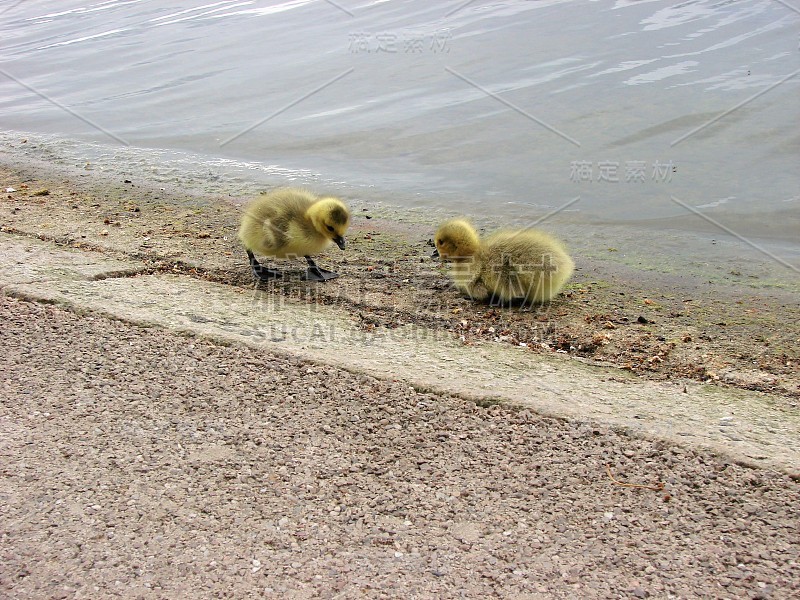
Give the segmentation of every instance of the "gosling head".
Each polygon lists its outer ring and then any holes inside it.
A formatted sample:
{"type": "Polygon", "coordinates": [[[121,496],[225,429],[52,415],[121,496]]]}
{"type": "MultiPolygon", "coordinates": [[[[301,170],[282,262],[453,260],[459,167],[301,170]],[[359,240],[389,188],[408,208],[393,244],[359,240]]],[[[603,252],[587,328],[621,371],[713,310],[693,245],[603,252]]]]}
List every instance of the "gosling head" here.
{"type": "Polygon", "coordinates": [[[436,233],[434,240],[436,251],[434,255],[444,260],[465,260],[472,257],[477,253],[480,243],[479,236],[470,223],[463,219],[455,219],[446,222],[440,226],[436,233]]]}
{"type": "Polygon", "coordinates": [[[348,210],[344,203],[337,199],[332,197],[325,197],[314,203],[307,211],[307,215],[316,231],[333,241],[340,249],[345,250],[345,242],[344,235],[349,225],[350,219],[350,215],[348,210]]]}

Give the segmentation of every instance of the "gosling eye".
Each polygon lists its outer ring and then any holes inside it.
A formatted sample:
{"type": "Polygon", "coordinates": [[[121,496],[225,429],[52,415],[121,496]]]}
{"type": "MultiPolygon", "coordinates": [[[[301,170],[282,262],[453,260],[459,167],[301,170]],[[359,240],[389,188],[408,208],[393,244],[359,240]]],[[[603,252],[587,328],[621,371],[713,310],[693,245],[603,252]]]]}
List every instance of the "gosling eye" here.
{"type": "Polygon", "coordinates": [[[334,228],[332,226],[328,225],[327,224],[327,228],[329,232],[334,232],[334,228]]]}

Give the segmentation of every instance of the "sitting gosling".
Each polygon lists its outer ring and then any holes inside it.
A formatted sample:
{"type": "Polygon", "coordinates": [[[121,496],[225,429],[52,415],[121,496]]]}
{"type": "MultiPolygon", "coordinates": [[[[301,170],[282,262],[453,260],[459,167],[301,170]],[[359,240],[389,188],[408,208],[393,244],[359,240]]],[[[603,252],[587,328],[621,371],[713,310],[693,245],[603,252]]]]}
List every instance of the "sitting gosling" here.
{"type": "Polygon", "coordinates": [[[560,291],[573,272],[574,263],[558,240],[542,232],[530,229],[498,231],[481,240],[472,225],[464,219],[453,219],[441,225],[435,236],[436,251],[434,255],[453,262],[452,277],[457,288],[475,300],[488,301],[494,304],[509,304],[515,302],[534,304],[548,302],[560,291]]]}
{"type": "Polygon", "coordinates": [[[238,235],[246,250],[255,277],[263,281],[283,276],[281,272],[263,267],[256,259],[254,253],[274,258],[287,258],[304,256],[308,264],[305,279],[313,281],[325,281],[338,277],[336,273],[319,268],[311,257],[322,251],[333,241],[344,251],[345,245],[344,235],[349,225],[350,217],[348,209],[341,200],[331,197],[320,198],[307,191],[298,189],[279,189],[256,198],[245,208],[238,235]]]}

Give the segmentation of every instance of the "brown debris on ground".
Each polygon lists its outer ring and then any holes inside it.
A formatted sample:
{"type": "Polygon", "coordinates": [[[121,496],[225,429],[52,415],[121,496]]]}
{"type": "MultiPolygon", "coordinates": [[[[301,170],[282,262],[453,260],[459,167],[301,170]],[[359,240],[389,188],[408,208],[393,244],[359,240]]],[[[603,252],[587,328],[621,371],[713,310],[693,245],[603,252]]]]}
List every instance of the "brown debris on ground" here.
{"type": "MultiPolygon", "coordinates": [[[[413,323],[450,332],[465,344],[496,342],[528,347],[531,352],[554,353],[618,367],[650,378],[686,378],[720,383],[797,398],[800,394],[800,306],[787,291],[737,287],[720,290],[688,278],[669,276],[576,257],[577,272],[563,293],[549,305],[530,308],[499,308],[475,303],[461,296],[449,282],[446,268],[431,258],[430,227],[398,222],[369,209],[355,210],[346,253],[333,248],[318,260],[320,265],[343,274],[340,279],[325,285],[309,284],[299,278],[305,265],[302,260],[278,265],[288,275],[283,281],[268,284],[274,293],[311,302],[345,306],[365,330],[413,323]]],[[[106,182],[96,177],[56,179],[31,168],[0,166],[1,187],[15,190],[4,194],[0,206],[1,231],[35,236],[71,246],[142,259],[155,271],[179,272],[228,285],[249,288],[255,285],[236,235],[241,199],[193,196],[148,186],[146,182],[106,182]]]]}

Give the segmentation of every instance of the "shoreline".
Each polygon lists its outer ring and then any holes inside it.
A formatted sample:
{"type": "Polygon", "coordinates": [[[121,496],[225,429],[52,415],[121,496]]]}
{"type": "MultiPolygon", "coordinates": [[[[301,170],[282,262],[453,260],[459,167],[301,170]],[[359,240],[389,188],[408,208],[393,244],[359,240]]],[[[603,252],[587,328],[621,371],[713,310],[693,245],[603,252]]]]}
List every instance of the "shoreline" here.
{"type": "MultiPolygon", "coordinates": [[[[358,314],[365,330],[415,323],[443,331],[467,345],[494,342],[526,345],[532,352],[567,354],[588,363],[612,366],[655,380],[682,378],[698,381],[716,381],[742,388],[800,398],[799,352],[800,314],[794,289],[759,285],[746,264],[721,264],[699,276],[589,257],[570,250],[578,265],[574,277],[555,301],[532,311],[513,309],[496,310],[461,297],[451,286],[445,267],[430,259],[432,227],[390,207],[355,205],[347,252],[329,250],[321,259],[345,275],[329,286],[306,287],[293,276],[303,265],[287,262],[288,281],[267,286],[282,296],[341,306],[358,314]]],[[[0,157],[2,186],[18,189],[0,203],[3,230],[122,257],[131,256],[151,262],[153,271],[166,270],[245,289],[252,289],[252,280],[236,236],[241,198],[188,194],[146,181],[127,179],[114,182],[90,172],[71,170],[5,156],[0,157]],[[47,188],[48,196],[34,195],[47,188]]]]}
{"type": "MultiPolygon", "coordinates": [[[[366,207],[381,213],[389,225],[404,223],[433,231],[439,222],[460,214],[471,218],[479,229],[522,228],[546,215],[550,215],[541,226],[564,239],[576,255],[595,258],[608,265],[622,264],[640,270],[656,271],[664,274],[689,273],[700,279],[707,278],[717,284],[739,283],[744,286],[788,289],[800,294],[800,246],[793,235],[797,218],[788,208],[772,221],[778,220],[782,233],[764,224],[764,216],[706,211],[709,221],[673,204],[681,214],[669,218],[659,217],[614,221],[590,218],[571,206],[580,207],[582,194],[591,199],[591,188],[569,187],[564,198],[550,200],[550,204],[530,205],[530,217],[508,214],[494,216],[455,211],[438,204],[424,203],[418,194],[399,194],[400,202],[389,200],[394,192],[366,186],[350,186],[307,170],[294,170],[174,150],[112,147],[23,132],[2,131],[0,154],[6,153],[5,162],[20,167],[35,166],[55,177],[106,180],[110,186],[126,179],[136,179],[138,184],[171,194],[174,200],[186,194],[198,201],[211,198],[236,206],[262,191],[283,186],[307,187],[318,193],[341,196],[357,211],[366,207]],[[723,229],[728,226],[747,232],[746,241],[731,235],[723,229]],[[794,272],[779,263],[770,254],[794,266],[794,272]],[[558,207],[565,203],[570,205],[562,212],[558,207]],[[714,265],[726,265],[721,273],[714,265]]],[[[520,206],[528,206],[523,202],[512,202],[520,206]]]]}

